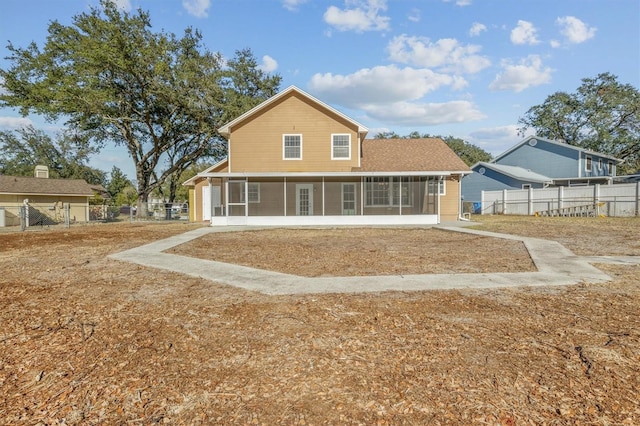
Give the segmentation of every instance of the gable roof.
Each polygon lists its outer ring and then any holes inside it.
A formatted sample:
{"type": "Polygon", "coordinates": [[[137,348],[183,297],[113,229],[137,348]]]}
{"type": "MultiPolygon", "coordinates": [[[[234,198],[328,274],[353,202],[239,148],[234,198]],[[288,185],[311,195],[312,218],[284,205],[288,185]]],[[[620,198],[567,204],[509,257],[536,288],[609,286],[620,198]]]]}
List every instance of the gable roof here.
{"type": "Polygon", "coordinates": [[[199,173],[182,183],[183,186],[194,186],[198,180],[203,179],[203,177],[199,174],[205,173],[209,173],[213,172],[217,169],[222,169],[228,162],[228,158],[224,158],[218,162],[203,171],[199,173]]]}
{"type": "Polygon", "coordinates": [[[510,166],[499,164],[483,162],[479,162],[472,166],[473,170],[481,174],[479,171],[482,167],[491,169],[514,179],[527,182],[542,183],[552,183],[553,179],[549,177],[539,174],[527,169],[517,166],[510,166]]]}
{"type": "Polygon", "coordinates": [[[228,137],[233,126],[243,121],[249,117],[266,108],[280,99],[292,93],[295,93],[306,98],[317,105],[335,114],[356,126],[359,134],[364,134],[368,133],[368,129],[361,124],[340,112],[332,107],[308,94],[295,86],[289,86],[289,87],[268,99],[241,115],[235,119],[219,128],[218,131],[223,136],[228,137]]]}
{"type": "Polygon", "coordinates": [[[27,177],[0,175],[0,194],[31,195],[52,195],[75,196],[93,196],[94,192],[88,183],[82,179],[56,179],[27,177]]]}
{"type": "Polygon", "coordinates": [[[364,139],[362,146],[361,168],[354,168],[354,171],[388,172],[417,171],[453,171],[463,173],[470,173],[471,169],[451,149],[441,138],[421,138],[417,139],[364,139]]]}
{"type": "Polygon", "coordinates": [[[495,157],[491,162],[494,163],[517,149],[521,146],[528,143],[532,140],[538,140],[555,145],[560,146],[583,153],[589,154],[613,160],[621,164],[623,160],[617,158],[609,155],[592,151],[575,146],[559,141],[552,140],[544,138],[537,136],[529,136],[504,152],[495,157]]]}

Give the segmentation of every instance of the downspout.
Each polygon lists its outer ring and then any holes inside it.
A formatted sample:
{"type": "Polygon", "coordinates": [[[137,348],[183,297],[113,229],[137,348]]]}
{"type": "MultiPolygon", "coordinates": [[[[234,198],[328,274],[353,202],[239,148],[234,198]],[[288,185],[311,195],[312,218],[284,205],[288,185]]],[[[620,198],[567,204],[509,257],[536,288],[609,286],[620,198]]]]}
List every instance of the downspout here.
{"type": "Polygon", "coordinates": [[[441,224],[441,201],[440,184],[443,180],[443,176],[439,176],[438,184],[436,188],[438,204],[437,209],[437,224],[441,224]]]}

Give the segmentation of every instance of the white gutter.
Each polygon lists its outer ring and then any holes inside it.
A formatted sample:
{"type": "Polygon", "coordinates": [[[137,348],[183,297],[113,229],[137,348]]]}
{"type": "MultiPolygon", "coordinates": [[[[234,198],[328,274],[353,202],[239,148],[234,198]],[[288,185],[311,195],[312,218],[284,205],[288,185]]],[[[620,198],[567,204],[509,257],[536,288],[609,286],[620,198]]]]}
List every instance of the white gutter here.
{"type": "Polygon", "coordinates": [[[204,172],[197,175],[199,177],[234,178],[259,177],[350,177],[389,176],[445,176],[471,174],[471,171],[376,171],[359,171],[355,172],[237,172],[231,173],[227,172],[213,173],[204,172]]]}

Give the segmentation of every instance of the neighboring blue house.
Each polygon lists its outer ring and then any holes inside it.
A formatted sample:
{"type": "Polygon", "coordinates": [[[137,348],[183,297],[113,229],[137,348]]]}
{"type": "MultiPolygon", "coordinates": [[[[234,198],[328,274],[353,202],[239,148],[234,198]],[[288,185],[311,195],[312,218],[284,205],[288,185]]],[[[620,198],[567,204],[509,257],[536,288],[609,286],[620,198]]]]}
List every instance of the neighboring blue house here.
{"type": "Polygon", "coordinates": [[[523,140],[488,163],[480,162],[471,167],[474,173],[465,177],[462,182],[462,194],[464,202],[481,202],[481,191],[489,191],[507,189],[541,188],[551,186],[566,186],[596,184],[608,184],[616,174],[616,166],[622,161],[611,156],[590,151],[560,142],[534,136],[530,136],[523,140]]]}

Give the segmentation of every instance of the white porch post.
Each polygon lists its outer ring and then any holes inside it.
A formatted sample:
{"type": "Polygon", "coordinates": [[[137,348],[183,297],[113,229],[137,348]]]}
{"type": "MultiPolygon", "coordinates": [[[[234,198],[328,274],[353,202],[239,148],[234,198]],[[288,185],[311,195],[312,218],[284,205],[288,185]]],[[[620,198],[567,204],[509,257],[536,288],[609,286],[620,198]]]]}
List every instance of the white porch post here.
{"type": "Polygon", "coordinates": [[[364,185],[365,177],[361,176],[361,183],[360,181],[361,186],[360,190],[361,200],[361,204],[360,202],[361,208],[360,215],[363,216],[364,214],[364,201],[365,197],[364,192],[364,185]]]}
{"type": "Polygon", "coordinates": [[[325,216],[325,178],[326,177],[322,176],[322,216],[325,216]]]}
{"type": "Polygon", "coordinates": [[[283,195],[284,204],[283,209],[284,207],[284,216],[287,216],[287,181],[286,177],[284,177],[283,181],[283,185],[284,197],[283,195]]]}
{"type": "Polygon", "coordinates": [[[229,179],[225,179],[225,207],[224,205],[225,216],[229,217],[229,207],[228,209],[229,203],[229,179]]]}
{"type": "Polygon", "coordinates": [[[207,179],[209,190],[209,204],[210,224],[213,225],[213,218],[215,209],[214,207],[213,198],[214,200],[213,191],[212,178],[207,178],[207,179]]]}

